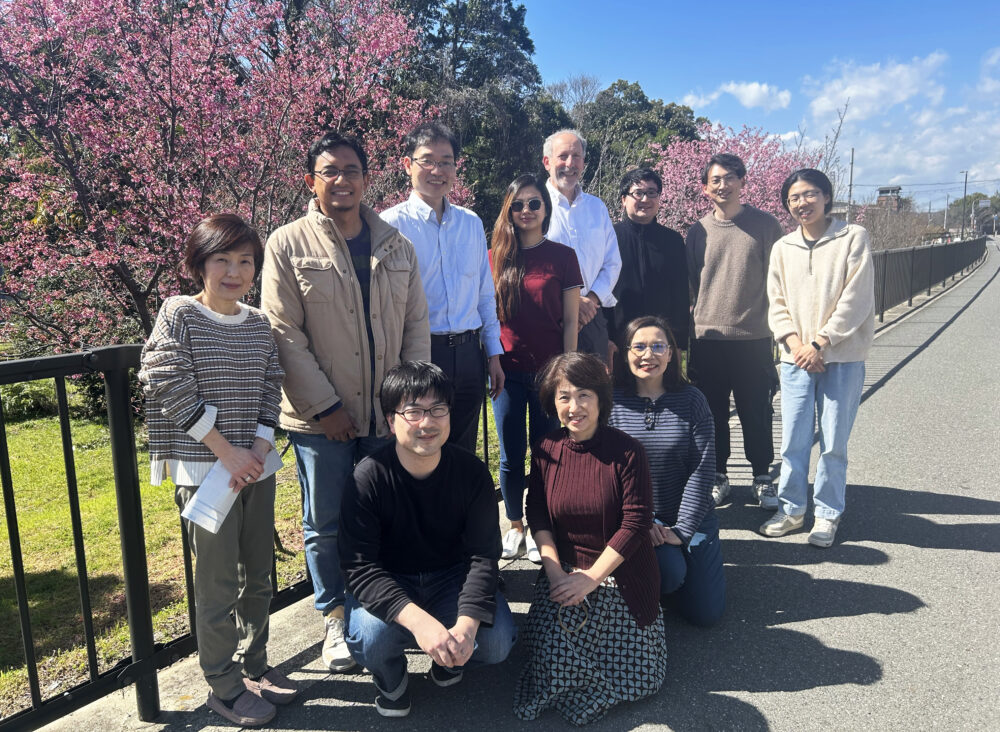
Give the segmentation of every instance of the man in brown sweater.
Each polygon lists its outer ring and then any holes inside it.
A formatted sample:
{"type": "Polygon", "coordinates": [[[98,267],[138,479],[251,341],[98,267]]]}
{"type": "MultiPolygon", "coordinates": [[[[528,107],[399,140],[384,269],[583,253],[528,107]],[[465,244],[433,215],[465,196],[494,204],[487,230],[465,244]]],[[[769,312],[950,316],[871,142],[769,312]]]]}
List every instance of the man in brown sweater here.
{"type": "Polygon", "coordinates": [[[730,456],[729,401],[732,393],[743,434],[745,455],[754,473],[753,493],[763,509],[777,509],[777,495],[768,470],[774,457],[771,401],[777,385],[767,313],[768,307],[766,284],[771,245],[784,234],[780,224],[773,216],[741,202],[740,197],[747,171],[740,157],[725,153],[712,156],[702,172],[703,191],[713,204],[713,210],[688,230],[686,242],[693,306],[694,329],[688,373],[707,398],[714,418],[716,437],[716,476],[713,496],[717,505],[725,500],[730,490],[726,467],[730,456]]]}

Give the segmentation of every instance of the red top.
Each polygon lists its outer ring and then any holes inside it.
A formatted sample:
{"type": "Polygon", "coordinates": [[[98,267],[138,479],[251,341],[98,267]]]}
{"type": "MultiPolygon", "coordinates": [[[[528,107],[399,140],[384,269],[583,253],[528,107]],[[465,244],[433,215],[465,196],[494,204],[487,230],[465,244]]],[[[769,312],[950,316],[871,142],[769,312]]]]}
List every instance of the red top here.
{"type": "Polygon", "coordinates": [[[507,322],[501,322],[501,342],[505,352],[500,358],[501,367],[505,370],[536,374],[550,358],[563,352],[563,292],[568,289],[581,288],[583,284],[576,253],[564,245],[544,239],[537,246],[521,250],[524,267],[524,275],[520,290],[520,303],[517,314],[507,322]]]}
{"type": "Polygon", "coordinates": [[[649,533],[652,525],[652,491],[646,454],[641,443],[613,427],[599,427],[593,438],[582,442],[572,441],[564,427],[547,435],[533,451],[526,508],[527,524],[535,531],[552,531],[560,560],[580,569],[589,569],[609,545],[625,558],[612,574],[631,613],[641,628],[657,619],[659,609],[660,575],[649,533]]]}

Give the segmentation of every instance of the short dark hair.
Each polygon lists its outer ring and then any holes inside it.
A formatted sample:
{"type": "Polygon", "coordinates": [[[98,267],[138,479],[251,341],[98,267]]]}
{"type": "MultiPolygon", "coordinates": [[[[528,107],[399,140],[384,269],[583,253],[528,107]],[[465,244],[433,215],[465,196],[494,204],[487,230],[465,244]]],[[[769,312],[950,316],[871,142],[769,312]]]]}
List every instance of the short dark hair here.
{"type": "Polygon", "coordinates": [[[451,406],[453,400],[454,388],[452,381],[437,365],[427,361],[406,361],[393,367],[385,374],[380,391],[380,400],[383,413],[388,420],[405,403],[416,400],[431,394],[436,396],[439,400],[451,406]]]}
{"type": "Polygon", "coordinates": [[[783,182],[780,193],[781,203],[785,210],[789,213],[789,208],[787,200],[790,187],[797,182],[802,181],[816,186],[828,197],[824,209],[824,214],[829,214],[833,206],[833,189],[831,181],[823,172],[812,168],[804,168],[793,172],[783,182]]]}
{"type": "Polygon", "coordinates": [[[356,153],[359,159],[363,172],[368,173],[368,159],[360,139],[353,135],[344,135],[336,131],[328,131],[313,142],[308,151],[306,165],[306,172],[311,175],[315,172],[316,161],[324,152],[329,152],[338,147],[348,147],[356,153]]]}
{"type": "Polygon", "coordinates": [[[739,179],[743,180],[746,176],[746,168],[741,158],[733,154],[727,153],[719,153],[712,156],[706,164],[703,170],[701,180],[703,185],[707,185],[709,171],[713,165],[718,165],[730,172],[735,174],[739,179]]]}
{"type": "Polygon", "coordinates": [[[538,376],[539,398],[544,410],[551,416],[556,416],[555,397],[560,382],[565,379],[575,387],[594,391],[599,401],[599,424],[606,425],[611,411],[612,403],[612,388],[606,365],[592,354],[579,352],[567,352],[554,357],[547,362],[538,376]]]}
{"type": "Polygon", "coordinates": [[[245,245],[250,245],[254,256],[255,274],[260,272],[263,263],[264,251],[260,238],[256,230],[237,215],[232,213],[224,213],[209,216],[200,221],[193,229],[186,242],[183,263],[188,276],[199,286],[203,286],[204,263],[213,254],[230,251],[245,245]]]}
{"type": "Polygon", "coordinates": [[[408,133],[404,139],[405,149],[405,156],[411,158],[418,147],[425,146],[438,141],[446,141],[452,146],[454,159],[458,160],[460,153],[460,146],[457,138],[449,127],[438,121],[431,121],[420,124],[408,133]]]}
{"type": "Polygon", "coordinates": [[[629,367],[627,354],[631,343],[638,330],[649,327],[657,328],[663,331],[672,350],[672,357],[666,368],[662,377],[662,387],[668,391],[677,391],[688,383],[680,369],[681,352],[678,347],[676,339],[666,320],[659,316],[641,316],[630,321],[624,329],[621,342],[618,346],[626,366],[615,371],[615,382],[627,393],[632,394],[636,393],[636,378],[629,367]]]}
{"type": "Polygon", "coordinates": [[[634,186],[647,181],[652,182],[656,187],[658,192],[662,194],[663,186],[661,177],[654,171],[648,168],[636,168],[627,172],[621,180],[620,187],[620,197],[625,198],[629,193],[630,189],[634,186]]]}

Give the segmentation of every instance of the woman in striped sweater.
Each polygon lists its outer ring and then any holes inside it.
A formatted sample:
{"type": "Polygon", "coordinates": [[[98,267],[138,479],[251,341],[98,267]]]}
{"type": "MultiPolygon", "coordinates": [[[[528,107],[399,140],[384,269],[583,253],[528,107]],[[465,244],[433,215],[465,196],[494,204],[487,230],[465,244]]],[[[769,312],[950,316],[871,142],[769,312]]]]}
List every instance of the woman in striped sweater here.
{"type": "Polygon", "coordinates": [[[620,372],[609,423],[644,444],[649,462],[653,493],[654,522],[650,533],[661,575],[661,594],[670,595],[679,614],[694,625],[711,626],[720,618],[725,606],[725,583],[718,527],[711,493],[715,471],[713,418],[703,393],[686,382],[680,370],[678,349],[673,335],[663,318],[647,316],[632,320],[625,329],[620,349],[626,354],[628,372],[620,372]]]}

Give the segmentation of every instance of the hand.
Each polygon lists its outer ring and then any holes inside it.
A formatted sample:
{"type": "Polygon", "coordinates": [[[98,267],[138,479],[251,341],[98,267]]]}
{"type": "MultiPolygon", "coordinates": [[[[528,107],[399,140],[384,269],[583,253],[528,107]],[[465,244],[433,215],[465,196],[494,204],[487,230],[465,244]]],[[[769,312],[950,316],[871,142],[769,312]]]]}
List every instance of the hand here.
{"type": "Polygon", "coordinates": [[[260,459],[262,463],[266,462],[266,458],[267,456],[273,448],[272,444],[263,438],[256,437],[252,446],[251,447],[251,451],[260,459]]]}
{"type": "Polygon", "coordinates": [[[810,373],[815,373],[824,372],[825,370],[821,351],[817,350],[810,344],[802,343],[791,352],[796,365],[810,373]]]}
{"type": "Polygon", "coordinates": [[[318,420],[327,439],[345,442],[356,438],[358,429],[344,406],[318,420]]]}
{"type": "Polygon", "coordinates": [[[457,639],[439,622],[429,616],[427,620],[419,624],[414,633],[414,637],[419,647],[435,662],[442,666],[451,667],[464,664],[464,661],[458,663],[454,654],[462,650],[462,643],[457,639]]]}
{"type": "Polygon", "coordinates": [[[580,298],[579,315],[579,327],[581,328],[592,320],[596,316],[598,309],[598,304],[596,296],[591,293],[580,298]]]}
{"type": "Polygon", "coordinates": [[[582,603],[588,594],[598,587],[599,582],[590,576],[584,571],[577,571],[567,574],[556,584],[552,584],[550,591],[550,600],[563,606],[573,606],[582,603]]]}
{"type": "Polygon", "coordinates": [[[654,523],[650,530],[650,536],[653,546],[659,546],[663,544],[667,544],[680,547],[683,543],[673,530],[665,526],[654,523]]]}
{"type": "Polygon", "coordinates": [[[505,379],[505,375],[500,364],[499,354],[488,358],[489,390],[489,395],[491,399],[496,399],[503,390],[505,379]]]}
{"type": "Polygon", "coordinates": [[[231,489],[237,492],[256,480],[263,471],[263,460],[250,450],[230,445],[230,447],[219,456],[224,468],[232,475],[229,484],[231,489]]]}
{"type": "Polygon", "coordinates": [[[449,648],[455,661],[455,666],[463,666],[470,660],[475,648],[475,638],[480,622],[466,616],[460,616],[454,626],[448,631],[454,640],[454,644],[449,643],[449,648]]]}

